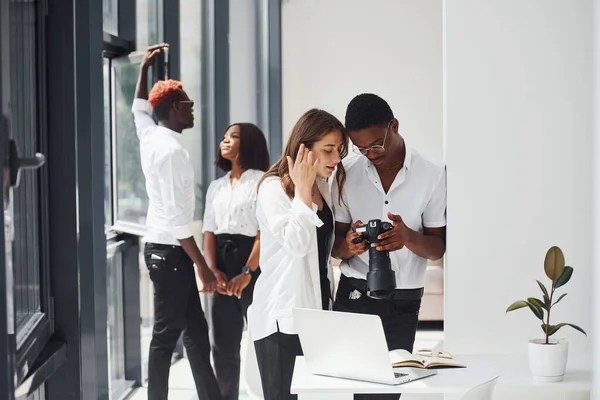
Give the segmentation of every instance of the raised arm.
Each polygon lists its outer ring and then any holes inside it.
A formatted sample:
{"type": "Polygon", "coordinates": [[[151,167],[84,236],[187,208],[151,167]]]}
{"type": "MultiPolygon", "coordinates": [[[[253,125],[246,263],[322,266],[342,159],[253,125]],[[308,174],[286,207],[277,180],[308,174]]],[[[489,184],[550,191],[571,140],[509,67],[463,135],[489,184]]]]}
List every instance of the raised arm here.
{"type": "Polygon", "coordinates": [[[293,257],[304,257],[309,251],[312,238],[316,235],[316,227],[322,224],[315,211],[307,206],[303,201],[296,197],[290,202],[279,180],[271,180],[267,179],[262,184],[259,190],[257,204],[257,212],[265,227],[274,237],[287,253],[293,257]]]}
{"type": "Polygon", "coordinates": [[[153,65],[156,55],[160,53],[163,47],[168,46],[165,44],[150,47],[146,52],[144,58],[141,63],[135,95],[132,106],[132,111],[137,134],[140,138],[150,129],[157,125],[152,117],[152,109],[148,102],[148,69],[153,65]]]}
{"type": "Polygon", "coordinates": [[[316,234],[315,228],[322,225],[322,221],[318,217],[312,203],[312,190],[316,176],[316,167],[317,161],[313,161],[313,153],[302,144],[295,159],[287,158],[290,176],[295,186],[295,195],[291,202],[278,180],[265,180],[259,189],[257,207],[264,219],[265,224],[278,242],[282,245],[285,251],[293,257],[304,257],[309,251],[311,240],[316,234]]]}
{"type": "Polygon", "coordinates": [[[161,44],[149,47],[146,51],[144,58],[141,63],[140,68],[138,79],[136,87],[135,98],[139,99],[148,100],[148,70],[154,63],[156,56],[161,52],[164,47],[169,47],[166,43],[161,44]]]}

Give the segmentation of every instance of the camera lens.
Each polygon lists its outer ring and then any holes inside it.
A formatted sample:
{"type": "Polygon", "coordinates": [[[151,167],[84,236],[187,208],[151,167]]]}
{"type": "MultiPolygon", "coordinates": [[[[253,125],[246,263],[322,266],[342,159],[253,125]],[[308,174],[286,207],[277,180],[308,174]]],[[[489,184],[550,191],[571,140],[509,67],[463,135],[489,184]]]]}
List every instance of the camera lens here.
{"type": "MultiPolygon", "coordinates": [[[[369,297],[376,298],[388,298],[392,294],[396,287],[395,274],[391,267],[389,251],[379,251],[374,247],[369,247],[369,271],[367,274],[367,293],[369,297]]],[[[377,243],[379,235],[392,229],[393,227],[391,223],[382,221],[378,219],[368,221],[364,235],[365,240],[370,243],[377,243]]]]}
{"type": "Polygon", "coordinates": [[[395,274],[391,267],[391,263],[388,251],[379,251],[371,247],[369,250],[369,271],[367,274],[367,289],[369,297],[378,298],[387,298],[395,290],[396,286],[395,274]]]}

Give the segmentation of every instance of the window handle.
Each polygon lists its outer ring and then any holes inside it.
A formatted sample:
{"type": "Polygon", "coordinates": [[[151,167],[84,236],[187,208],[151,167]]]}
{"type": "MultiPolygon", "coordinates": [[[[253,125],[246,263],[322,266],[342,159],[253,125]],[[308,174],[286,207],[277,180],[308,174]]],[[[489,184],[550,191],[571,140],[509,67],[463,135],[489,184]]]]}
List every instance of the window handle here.
{"type": "Polygon", "coordinates": [[[7,162],[10,175],[10,187],[17,187],[19,183],[21,170],[28,169],[36,169],[41,167],[45,162],[45,157],[42,153],[37,153],[32,157],[20,157],[18,148],[15,139],[9,139],[8,159],[7,162]]]}

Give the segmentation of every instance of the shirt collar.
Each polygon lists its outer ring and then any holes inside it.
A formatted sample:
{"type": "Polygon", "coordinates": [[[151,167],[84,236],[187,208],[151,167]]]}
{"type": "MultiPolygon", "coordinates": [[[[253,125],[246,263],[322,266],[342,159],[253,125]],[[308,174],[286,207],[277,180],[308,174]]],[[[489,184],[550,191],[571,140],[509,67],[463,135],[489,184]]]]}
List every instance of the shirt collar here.
{"type": "Polygon", "coordinates": [[[412,150],[406,143],[406,141],[404,141],[405,149],[405,154],[404,167],[408,170],[410,170],[412,158],[412,150]]]}
{"type": "Polygon", "coordinates": [[[161,125],[158,125],[159,128],[166,134],[176,139],[179,143],[183,145],[183,135],[168,128],[161,125]]]}
{"type": "MultiPolygon", "coordinates": [[[[246,173],[252,169],[245,169],[247,170],[243,171],[238,179],[238,182],[245,178],[244,177],[249,174],[246,173]]],[[[231,178],[231,171],[228,171],[225,175],[224,177],[229,181],[231,178]]]]}

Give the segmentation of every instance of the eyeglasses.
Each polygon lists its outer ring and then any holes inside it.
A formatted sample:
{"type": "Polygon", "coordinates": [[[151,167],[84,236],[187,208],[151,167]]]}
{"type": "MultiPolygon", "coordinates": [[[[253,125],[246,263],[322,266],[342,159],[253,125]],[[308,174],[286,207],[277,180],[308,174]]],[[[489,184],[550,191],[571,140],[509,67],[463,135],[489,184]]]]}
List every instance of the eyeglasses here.
{"type": "Polygon", "coordinates": [[[188,101],[180,101],[177,103],[184,104],[189,104],[192,109],[194,106],[194,101],[190,100],[186,100],[188,101]]]}
{"type": "Polygon", "coordinates": [[[434,357],[448,359],[453,359],[453,355],[451,353],[444,351],[439,351],[435,354],[434,351],[430,349],[420,349],[415,352],[416,355],[419,355],[425,357],[434,357]]]}
{"type": "Polygon", "coordinates": [[[380,145],[374,145],[368,148],[363,148],[356,146],[355,145],[354,150],[356,153],[360,153],[364,155],[367,155],[369,151],[380,154],[384,152],[385,151],[385,147],[384,147],[388,132],[391,124],[393,120],[391,120],[388,124],[386,130],[386,132],[384,136],[383,143],[380,145]]]}

